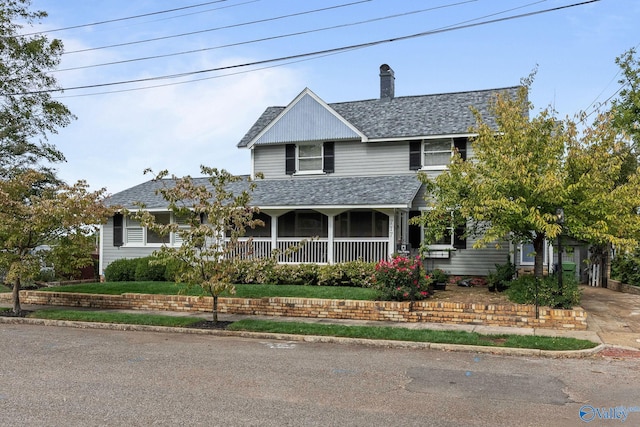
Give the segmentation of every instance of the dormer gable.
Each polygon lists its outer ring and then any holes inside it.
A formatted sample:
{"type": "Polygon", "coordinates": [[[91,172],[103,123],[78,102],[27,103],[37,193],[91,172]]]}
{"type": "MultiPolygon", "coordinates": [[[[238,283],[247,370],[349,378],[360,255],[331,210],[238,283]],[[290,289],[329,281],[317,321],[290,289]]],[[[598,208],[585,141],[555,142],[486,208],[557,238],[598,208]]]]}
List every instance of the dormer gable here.
{"type": "Polygon", "coordinates": [[[261,131],[247,144],[248,149],[255,145],[265,145],[317,141],[325,141],[356,140],[367,141],[368,137],[345,119],[325,102],[309,89],[307,87],[261,131]]]}

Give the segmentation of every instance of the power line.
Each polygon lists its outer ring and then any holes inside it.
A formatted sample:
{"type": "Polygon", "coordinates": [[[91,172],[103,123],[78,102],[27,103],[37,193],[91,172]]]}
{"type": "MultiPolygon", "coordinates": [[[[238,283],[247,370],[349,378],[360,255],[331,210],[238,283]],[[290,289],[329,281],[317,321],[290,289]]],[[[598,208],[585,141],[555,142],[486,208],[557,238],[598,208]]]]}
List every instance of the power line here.
{"type": "Polygon", "coordinates": [[[20,95],[44,93],[105,87],[170,79],[173,79],[219,71],[241,68],[251,66],[260,65],[328,54],[333,53],[337,53],[349,50],[369,47],[447,32],[480,26],[542,14],[584,5],[601,1],[599,0],[589,0],[582,2],[516,15],[479,22],[423,32],[409,35],[346,46],[305,53],[238,64],[194,71],[167,75],[122,81],[70,87],[68,88],[26,92],[12,95],[20,95]]]}
{"type": "Polygon", "coordinates": [[[216,3],[220,3],[228,0],[216,0],[203,3],[187,6],[153,12],[137,15],[101,21],[86,24],[82,24],[66,27],[43,31],[24,34],[22,35],[27,36],[39,34],[43,34],[68,30],[99,25],[116,22],[135,19],[143,17],[151,16],[169,13],[192,8],[200,7],[216,3]]]}
{"type": "Polygon", "coordinates": [[[359,25],[407,16],[439,9],[456,6],[463,4],[478,1],[476,0],[467,0],[461,2],[455,3],[424,9],[412,11],[370,19],[349,23],[284,34],[257,39],[198,49],[157,55],[96,64],[53,70],[53,72],[62,72],[113,65],[143,61],[183,55],[202,52],[219,49],[244,45],[285,38],[342,28],[359,25]]]}
{"type": "Polygon", "coordinates": [[[354,2],[301,12],[269,18],[246,22],[208,29],[173,35],[165,36],[142,40],[115,44],[64,52],[63,55],[68,54],[72,54],[105,49],[109,48],[126,46],[174,38],[187,36],[226,29],[273,21],[303,15],[340,8],[351,6],[372,1],[373,0],[359,0],[354,2]]]}

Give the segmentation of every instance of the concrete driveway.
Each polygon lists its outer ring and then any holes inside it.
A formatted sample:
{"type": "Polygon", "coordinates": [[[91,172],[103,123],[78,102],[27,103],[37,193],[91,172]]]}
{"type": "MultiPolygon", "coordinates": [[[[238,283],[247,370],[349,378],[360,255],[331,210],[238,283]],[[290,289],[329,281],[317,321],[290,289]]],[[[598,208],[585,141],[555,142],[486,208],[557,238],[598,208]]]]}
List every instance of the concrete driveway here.
{"type": "Polygon", "coordinates": [[[604,343],[640,349],[640,295],[631,294],[619,292],[604,288],[586,286],[582,288],[583,294],[580,305],[587,311],[588,330],[596,332],[604,343]]]}

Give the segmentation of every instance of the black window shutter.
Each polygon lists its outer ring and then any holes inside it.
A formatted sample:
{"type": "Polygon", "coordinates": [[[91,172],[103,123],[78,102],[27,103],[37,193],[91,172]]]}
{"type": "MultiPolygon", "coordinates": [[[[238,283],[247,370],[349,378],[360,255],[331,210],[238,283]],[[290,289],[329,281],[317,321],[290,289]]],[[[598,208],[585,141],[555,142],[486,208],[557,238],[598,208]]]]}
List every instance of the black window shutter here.
{"type": "Polygon", "coordinates": [[[464,137],[460,137],[458,138],[454,138],[454,145],[455,149],[459,152],[462,159],[462,160],[466,160],[467,158],[467,144],[468,138],[464,137]]]}
{"type": "Polygon", "coordinates": [[[323,145],[324,149],[323,157],[324,155],[323,164],[323,172],[328,173],[333,173],[335,170],[335,153],[334,142],[325,142],[323,145]]]}
{"type": "Polygon", "coordinates": [[[410,141],[409,152],[410,150],[409,156],[410,170],[417,170],[421,169],[422,165],[422,152],[421,148],[422,146],[422,142],[418,140],[419,141],[410,141]]]}
{"type": "Polygon", "coordinates": [[[119,247],[123,245],[123,215],[120,213],[116,213],[113,218],[113,246],[119,247]]]}
{"type": "Polygon", "coordinates": [[[466,232],[466,226],[462,225],[464,226],[459,226],[455,228],[454,234],[454,238],[453,247],[456,249],[466,249],[466,237],[464,236],[466,232]]]}
{"type": "Polygon", "coordinates": [[[287,175],[292,175],[296,172],[295,167],[295,158],[296,148],[295,144],[287,144],[285,147],[285,169],[287,175]]]}

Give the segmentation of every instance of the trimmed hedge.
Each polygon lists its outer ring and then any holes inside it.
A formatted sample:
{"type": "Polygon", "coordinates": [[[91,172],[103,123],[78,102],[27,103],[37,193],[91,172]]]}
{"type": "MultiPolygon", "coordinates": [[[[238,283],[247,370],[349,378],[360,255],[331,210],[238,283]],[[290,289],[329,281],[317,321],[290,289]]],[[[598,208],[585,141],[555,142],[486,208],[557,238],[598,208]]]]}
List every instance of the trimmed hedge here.
{"type": "MultiPolygon", "coordinates": [[[[239,261],[234,263],[234,272],[231,278],[232,283],[243,284],[273,284],[315,286],[338,286],[371,287],[373,274],[375,273],[375,263],[359,261],[349,262],[330,265],[306,264],[279,264],[272,258],[239,261]]],[[[171,260],[158,261],[154,256],[136,259],[120,259],[109,264],[105,270],[105,279],[110,282],[123,281],[175,281],[175,276],[180,267],[178,262],[171,260]]]]}
{"type": "Polygon", "coordinates": [[[134,259],[121,259],[111,262],[105,269],[105,280],[109,282],[132,281],[173,281],[175,276],[175,271],[170,264],[166,265],[158,261],[158,259],[152,256],[134,259]]]}

